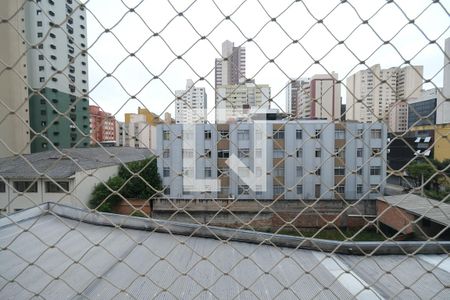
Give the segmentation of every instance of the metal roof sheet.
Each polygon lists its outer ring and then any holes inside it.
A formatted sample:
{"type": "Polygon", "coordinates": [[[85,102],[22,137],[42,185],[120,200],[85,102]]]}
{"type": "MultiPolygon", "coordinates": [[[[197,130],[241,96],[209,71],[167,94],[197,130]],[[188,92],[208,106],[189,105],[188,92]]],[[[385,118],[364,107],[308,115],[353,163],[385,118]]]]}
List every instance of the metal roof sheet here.
{"type": "Polygon", "coordinates": [[[400,194],[402,195],[388,196],[384,196],[377,199],[383,201],[393,206],[399,207],[412,213],[419,216],[422,216],[445,226],[450,226],[450,205],[445,203],[417,195],[413,194],[400,194]]]}
{"type": "Polygon", "coordinates": [[[101,226],[83,222],[74,215],[72,219],[60,216],[42,206],[0,220],[0,298],[29,298],[36,295],[49,299],[84,297],[97,299],[124,298],[147,299],[151,298],[170,299],[213,299],[271,299],[275,298],[286,299],[336,299],[421,298],[450,299],[450,261],[447,255],[376,255],[370,256],[342,255],[317,251],[223,240],[219,239],[179,235],[111,226],[101,226]]]}
{"type": "Polygon", "coordinates": [[[99,147],[91,148],[75,148],[49,151],[15,157],[11,157],[0,159],[0,176],[6,178],[33,178],[41,176],[46,176],[52,178],[66,178],[71,176],[81,169],[87,170],[116,165],[133,161],[142,160],[150,156],[152,152],[148,149],[139,149],[128,147],[109,147],[105,148],[99,147]]]}

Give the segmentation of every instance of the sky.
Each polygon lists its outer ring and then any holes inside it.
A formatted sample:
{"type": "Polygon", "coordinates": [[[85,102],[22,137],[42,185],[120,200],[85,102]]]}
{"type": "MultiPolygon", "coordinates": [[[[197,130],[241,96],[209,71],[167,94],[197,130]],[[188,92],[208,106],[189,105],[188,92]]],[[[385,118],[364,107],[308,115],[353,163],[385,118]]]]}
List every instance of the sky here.
{"type": "MultiPolygon", "coordinates": [[[[424,65],[424,78],[431,80],[424,88],[441,87],[443,78],[444,39],[450,37],[449,20],[450,0],[433,1],[417,0],[392,1],[378,0],[353,0],[349,1],[327,0],[291,1],[283,0],[228,0],[224,1],[214,0],[86,0],[89,53],[89,80],[91,102],[100,106],[106,111],[115,115],[117,120],[123,121],[125,112],[136,112],[138,107],[145,107],[162,116],[166,111],[174,114],[175,91],[185,89],[186,79],[193,79],[197,87],[205,87],[208,98],[209,121],[214,119],[214,59],[220,57],[222,41],[229,40],[246,48],[247,78],[253,78],[258,84],[269,84],[275,103],[272,107],[285,111],[286,85],[289,79],[336,72],[343,81],[350,75],[375,64],[380,64],[382,68],[403,66],[406,60],[415,65],[424,65]]],[[[346,96],[345,85],[341,90],[344,103],[346,96]]]]}

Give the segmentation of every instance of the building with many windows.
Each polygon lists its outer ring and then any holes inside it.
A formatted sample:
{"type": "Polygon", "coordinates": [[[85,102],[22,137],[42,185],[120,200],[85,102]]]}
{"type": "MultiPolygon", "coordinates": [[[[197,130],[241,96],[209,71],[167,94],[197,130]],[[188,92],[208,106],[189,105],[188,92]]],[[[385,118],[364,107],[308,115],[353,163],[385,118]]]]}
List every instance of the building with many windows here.
{"type": "Polygon", "coordinates": [[[87,50],[86,10],[79,0],[72,1],[26,1],[24,5],[26,38],[30,46],[27,52],[28,83],[30,88],[29,108],[30,112],[30,124],[33,131],[31,135],[31,151],[36,152],[48,150],[52,147],[64,148],[75,147],[88,147],[90,138],[89,119],[87,50]]]}
{"type": "Polygon", "coordinates": [[[409,99],[420,97],[423,79],[423,66],[392,67],[387,69],[383,69],[377,64],[366,70],[359,71],[348,77],[346,82],[347,90],[346,104],[347,108],[346,115],[346,120],[354,120],[362,122],[374,122],[383,120],[388,124],[389,112],[392,104],[409,99]]]}
{"type": "Polygon", "coordinates": [[[166,195],[175,198],[193,198],[284,199],[374,199],[383,192],[386,172],[386,153],[387,129],[381,122],[371,124],[354,122],[340,123],[312,120],[298,120],[292,121],[276,120],[264,122],[260,128],[252,122],[223,124],[200,124],[188,126],[176,125],[157,125],[155,132],[153,150],[158,156],[158,169],[163,180],[166,195]],[[186,175],[199,180],[207,180],[211,186],[208,192],[195,191],[195,187],[186,184],[186,175]],[[230,168],[226,161],[234,156],[243,163],[236,168],[230,168]],[[251,188],[247,179],[253,175],[262,180],[251,188]],[[213,191],[218,179],[220,183],[219,188],[213,191]]]}
{"type": "Polygon", "coordinates": [[[227,40],[222,43],[222,57],[215,60],[215,87],[223,85],[235,85],[245,81],[246,73],[246,55],[245,47],[239,46],[235,47],[233,42],[227,40]]]}
{"type": "Polygon", "coordinates": [[[297,117],[304,118],[312,118],[325,119],[331,121],[340,120],[341,114],[341,96],[340,85],[338,82],[338,74],[334,72],[330,74],[318,74],[313,76],[309,79],[300,79],[297,98],[297,117]]]}
{"type": "Polygon", "coordinates": [[[243,83],[244,84],[232,85],[227,85],[219,86],[216,90],[216,118],[215,116],[216,123],[223,123],[238,120],[246,117],[251,113],[267,111],[270,107],[271,90],[269,86],[265,84],[243,83]]]}
{"type": "Polygon", "coordinates": [[[113,117],[110,113],[104,112],[99,106],[91,105],[89,107],[90,118],[91,140],[91,144],[98,144],[102,142],[112,141],[116,141],[116,121],[114,115],[113,117]]]}
{"type": "Polygon", "coordinates": [[[408,101],[408,128],[415,126],[430,125],[445,124],[450,123],[450,102],[445,100],[443,93],[443,89],[439,88],[436,88],[423,91],[421,97],[416,99],[412,99],[408,101]]]}
{"type": "Polygon", "coordinates": [[[189,79],[186,84],[186,90],[178,90],[174,92],[177,98],[175,102],[175,120],[177,124],[198,123],[202,123],[206,122],[207,118],[207,95],[204,87],[195,87],[193,81],[189,79]]]}

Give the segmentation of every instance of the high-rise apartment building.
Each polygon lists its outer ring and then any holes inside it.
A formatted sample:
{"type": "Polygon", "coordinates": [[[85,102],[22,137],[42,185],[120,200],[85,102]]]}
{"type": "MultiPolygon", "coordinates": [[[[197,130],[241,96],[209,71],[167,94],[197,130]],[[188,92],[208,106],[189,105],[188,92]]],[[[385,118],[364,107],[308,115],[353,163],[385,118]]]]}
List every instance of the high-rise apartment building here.
{"type": "Polygon", "coordinates": [[[207,118],[207,95],[204,87],[195,87],[193,81],[189,79],[186,84],[186,90],[178,90],[174,92],[177,98],[175,102],[175,119],[177,124],[200,123],[206,122],[207,118]]]}
{"type": "Polygon", "coordinates": [[[368,124],[355,122],[344,123],[321,120],[275,120],[264,123],[265,132],[258,126],[251,122],[224,124],[200,124],[185,126],[180,124],[156,126],[154,151],[158,158],[158,169],[162,179],[166,195],[175,198],[198,198],[202,199],[221,198],[248,199],[334,199],[356,200],[361,199],[376,199],[384,189],[386,173],[386,151],[387,131],[383,123],[368,124]],[[220,188],[215,191],[197,191],[195,186],[189,186],[193,181],[185,176],[201,180],[220,180],[220,188]],[[243,163],[236,169],[232,169],[226,160],[235,156],[243,163]],[[260,178],[253,189],[244,178],[252,175],[260,178]]]}
{"type": "Polygon", "coordinates": [[[404,132],[408,129],[408,103],[405,101],[399,101],[401,102],[396,102],[390,105],[389,110],[389,118],[388,116],[389,125],[388,130],[391,132],[395,132],[399,133],[404,132]]]}
{"type": "Polygon", "coordinates": [[[347,107],[346,120],[355,120],[363,122],[374,122],[380,120],[388,122],[390,106],[399,101],[405,101],[408,99],[420,97],[423,79],[423,66],[407,66],[402,68],[394,67],[386,69],[382,69],[378,63],[367,70],[361,70],[347,78],[346,84],[347,86],[347,96],[346,103],[347,107]]]}
{"type": "Polygon", "coordinates": [[[286,113],[289,115],[293,117],[297,117],[298,113],[298,99],[300,87],[300,80],[292,80],[290,81],[289,81],[286,87],[286,113]]]}
{"type": "Polygon", "coordinates": [[[215,87],[223,85],[231,85],[238,84],[245,81],[246,75],[246,56],[245,47],[239,46],[235,47],[233,42],[227,40],[222,43],[222,57],[215,60],[215,87]]]}
{"type": "Polygon", "coordinates": [[[133,114],[130,118],[129,123],[119,122],[116,123],[116,129],[117,133],[116,144],[118,146],[124,147],[147,148],[151,148],[151,139],[152,125],[146,122],[145,115],[141,114],[133,114]]]}
{"type": "Polygon", "coordinates": [[[334,72],[330,74],[318,74],[313,76],[309,79],[300,79],[299,84],[297,100],[298,101],[297,108],[297,116],[301,118],[312,118],[325,119],[329,121],[340,120],[341,100],[340,84],[338,82],[338,74],[334,72]]]}
{"type": "Polygon", "coordinates": [[[26,42],[24,35],[25,26],[24,21],[24,13],[22,9],[23,1],[19,0],[12,0],[8,1],[0,1],[0,20],[7,20],[7,22],[0,22],[0,35],[1,39],[0,44],[0,158],[11,156],[15,154],[26,154],[30,153],[30,139],[28,93],[27,82],[27,61],[24,55],[27,49],[26,42]]]}
{"type": "Polygon", "coordinates": [[[91,140],[91,144],[95,144],[107,141],[116,141],[116,121],[114,116],[107,112],[104,112],[99,106],[91,105],[89,107],[90,118],[91,140]]]}
{"type": "Polygon", "coordinates": [[[246,118],[250,113],[263,112],[267,111],[270,107],[269,99],[271,98],[271,91],[269,86],[265,84],[245,83],[237,85],[223,85],[216,88],[216,123],[224,123],[239,119],[246,118]]]}
{"type": "Polygon", "coordinates": [[[69,1],[48,1],[26,1],[24,6],[25,14],[25,27],[26,37],[29,44],[27,55],[28,82],[30,89],[30,96],[29,103],[31,132],[31,152],[44,151],[52,147],[66,148],[71,147],[88,147],[90,138],[88,91],[88,80],[86,22],[86,10],[79,0],[69,1]]]}

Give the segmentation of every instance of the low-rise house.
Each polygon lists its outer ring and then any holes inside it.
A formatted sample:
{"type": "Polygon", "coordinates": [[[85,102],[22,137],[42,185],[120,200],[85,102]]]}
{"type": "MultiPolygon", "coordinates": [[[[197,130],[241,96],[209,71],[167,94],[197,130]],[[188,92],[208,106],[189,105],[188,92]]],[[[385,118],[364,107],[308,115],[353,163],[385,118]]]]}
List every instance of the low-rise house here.
{"type": "Polygon", "coordinates": [[[90,148],[66,149],[59,151],[50,151],[27,155],[0,159],[0,208],[2,213],[9,213],[38,205],[45,202],[55,202],[69,204],[76,207],[86,207],[96,184],[107,180],[116,174],[122,164],[145,159],[151,155],[150,150],[125,147],[113,147],[103,148],[90,148]]]}

